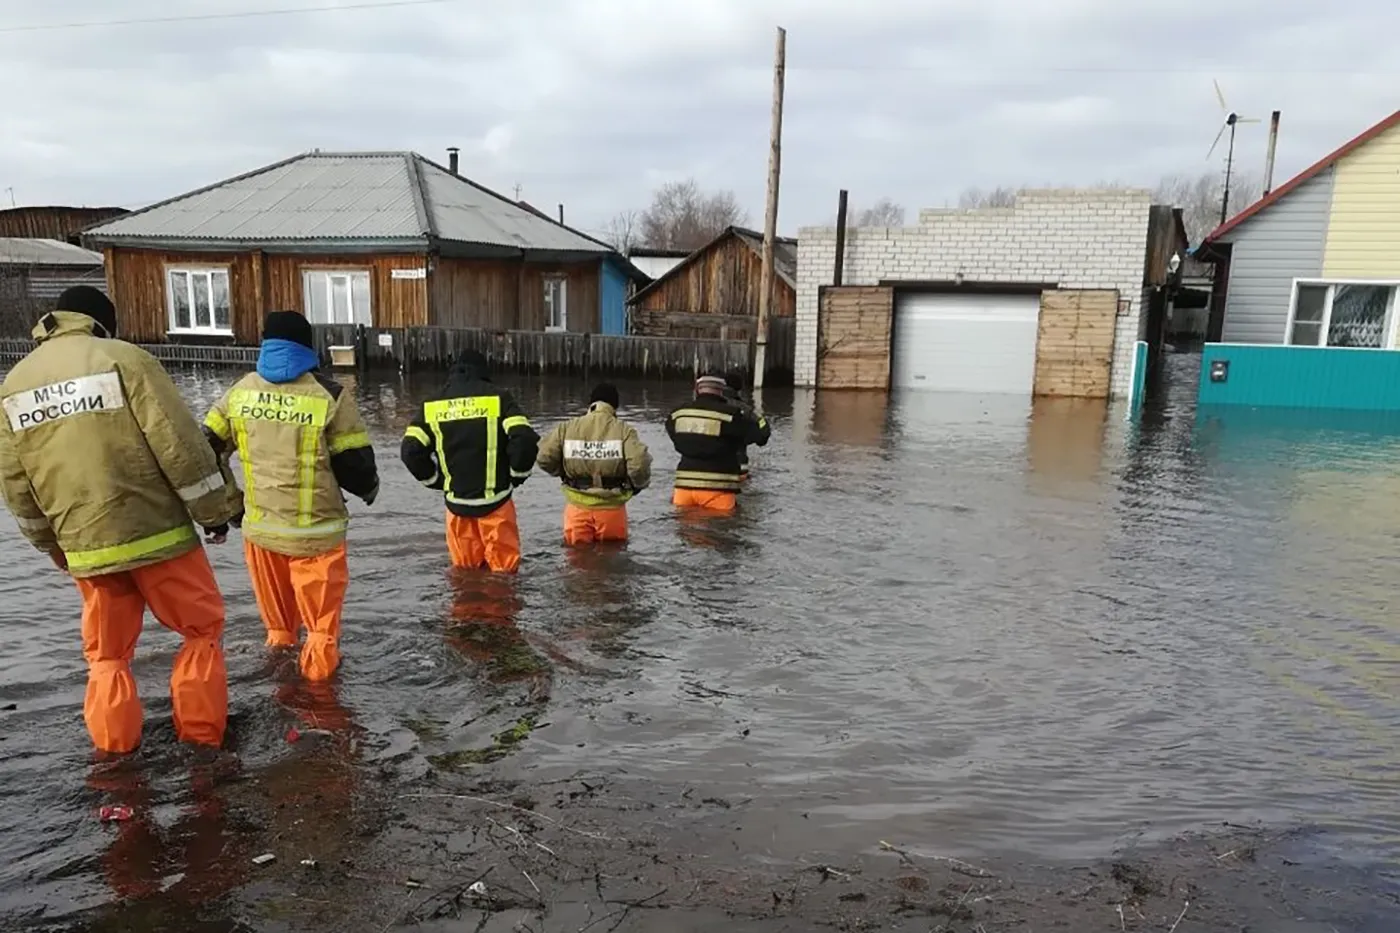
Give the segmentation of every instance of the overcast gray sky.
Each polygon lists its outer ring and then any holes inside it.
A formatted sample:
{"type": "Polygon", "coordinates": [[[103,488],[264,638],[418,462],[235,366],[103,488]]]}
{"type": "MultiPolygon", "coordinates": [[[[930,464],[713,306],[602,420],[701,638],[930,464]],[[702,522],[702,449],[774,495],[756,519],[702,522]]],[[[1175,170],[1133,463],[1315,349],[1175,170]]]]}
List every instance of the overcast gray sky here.
{"type": "MultiPolygon", "coordinates": [[[[1400,4],[1383,0],[1224,0],[1195,4],[1164,0],[689,0],[454,0],[273,16],[51,29],[25,27],[153,17],[362,5],[368,0],[0,0],[0,205],[42,203],[139,206],[308,149],[413,149],[444,162],[446,146],[459,145],[464,173],[509,195],[518,182],[523,197],[549,210],[563,201],[569,222],[595,230],[621,209],[644,207],[657,183],[694,176],[704,187],[729,187],[762,223],[775,25],[789,30],[780,229],[830,221],[839,187],[849,188],[854,205],[888,195],[912,211],[953,201],[968,186],[1155,182],[1162,174],[1221,170],[1224,160],[1204,158],[1223,116],[1210,82],[1218,78],[1231,105],[1248,116],[1283,110],[1278,176],[1285,178],[1400,106],[1400,4]]],[[[1241,129],[1238,155],[1244,169],[1263,165],[1266,123],[1241,129]]]]}

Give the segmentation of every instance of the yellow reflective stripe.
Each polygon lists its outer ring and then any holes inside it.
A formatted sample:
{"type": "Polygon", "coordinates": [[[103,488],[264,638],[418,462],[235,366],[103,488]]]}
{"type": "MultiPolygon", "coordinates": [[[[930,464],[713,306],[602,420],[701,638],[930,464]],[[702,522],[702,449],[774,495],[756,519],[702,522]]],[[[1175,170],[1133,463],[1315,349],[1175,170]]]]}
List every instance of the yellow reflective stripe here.
{"type": "Polygon", "coordinates": [[[485,498],[491,498],[496,491],[497,461],[498,449],[499,423],[495,417],[489,417],[486,422],[487,437],[486,466],[484,478],[484,494],[485,498]]]}
{"type": "Polygon", "coordinates": [[[70,569],[82,571],[98,567],[136,561],[172,547],[195,540],[195,532],[191,526],[185,525],[125,544],[85,551],[67,552],[66,557],[70,569]]]}
{"type": "Polygon", "coordinates": [[[303,525],[295,527],[262,521],[252,522],[244,521],[243,528],[275,535],[295,537],[311,537],[336,533],[346,530],[348,526],[348,519],[337,519],[310,525],[303,525]]]}
{"type": "Polygon", "coordinates": [[[442,429],[436,425],[434,429],[435,441],[435,449],[438,468],[442,476],[443,489],[445,494],[452,488],[453,480],[446,456],[442,429]]]}
{"type": "Polygon", "coordinates": [[[516,427],[530,427],[530,423],[527,417],[520,415],[516,415],[507,418],[503,420],[502,425],[503,429],[508,433],[516,427]]]}
{"type": "Polygon", "coordinates": [[[481,506],[494,504],[503,501],[511,496],[511,489],[506,489],[482,498],[476,499],[466,499],[453,496],[449,494],[444,497],[449,503],[467,506],[481,506]]]}
{"type": "Polygon", "coordinates": [[[598,493],[592,493],[564,486],[564,494],[567,501],[580,506],[594,508],[619,507],[624,505],[633,497],[634,493],[630,491],[621,490],[598,493]]]}
{"type": "Polygon", "coordinates": [[[511,467],[510,473],[513,478],[527,478],[532,475],[532,470],[518,471],[511,467]]]}
{"type": "Polygon", "coordinates": [[[446,399],[428,402],[424,406],[425,420],[432,424],[447,421],[500,418],[500,399],[497,395],[446,399]]]}
{"type": "Polygon", "coordinates": [[[256,390],[239,390],[231,395],[229,409],[233,419],[248,419],[301,426],[324,427],[328,422],[330,405],[328,399],[296,393],[256,390]]]}
{"type": "Polygon", "coordinates": [[[315,428],[303,428],[299,433],[298,470],[298,503],[297,526],[306,527],[311,525],[314,506],[316,471],[318,465],[321,431],[315,428]]]}
{"type": "Polygon", "coordinates": [[[767,422],[765,417],[760,416],[758,419],[758,426],[762,429],[767,429],[767,422]]]}
{"type": "Polygon", "coordinates": [[[232,423],[235,435],[235,441],[238,452],[244,478],[243,488],[245,517],[246,521],[254,522],[261,516],[261,512],[256,508],[254,498],[253,469],[248,450],[248,443],[246,422],[241,419],[234,419],[232,423]]]}
{"type": "Polygon", "coordinates": [[[204,424],[211,432],[221,439],[227,441],[230,434],[230,428],[228,420],[222,413],[217,410],[212,410],[207,413],[204,424]]]}
{"type": "Polygon", "coordinates": [[[353,449],[372,446],[367,432],[355,432],[349,434],[339,435],[330,439],[328,445],[331,456],[353,449]]]}
{"type": "Polygon", "coordinates": [[[404,437],[413,439],[425,447],[432,448],[433,444],[427,432],[415,425],[410,425],[405,431],[404,437]]]}
{"type": "Polygon", "coordinates": [[[698,418],[704,418],[726,422],[733,422],[733,416],[731,414],[703,409],[678,409],[672,413],[672,418],[676,419],[689,417],[698,418]]]}

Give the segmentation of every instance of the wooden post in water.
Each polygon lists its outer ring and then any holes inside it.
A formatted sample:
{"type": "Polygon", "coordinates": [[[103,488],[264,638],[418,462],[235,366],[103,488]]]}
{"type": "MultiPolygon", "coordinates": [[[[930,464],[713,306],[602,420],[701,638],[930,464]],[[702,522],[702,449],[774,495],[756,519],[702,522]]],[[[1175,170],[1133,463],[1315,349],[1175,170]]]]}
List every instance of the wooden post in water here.
{"type": "Polygon", "coordinates": [[[778,207],[781,151],[782,112],[783,106],[785,62],[785,29],[778,26],[776,38],[767,197],[762,255],[762,272],[758,314],[756,324],[753,385],[756,391],[762,389],[764,382],[769,315],[774,284],[774,253],[778,207]]]}

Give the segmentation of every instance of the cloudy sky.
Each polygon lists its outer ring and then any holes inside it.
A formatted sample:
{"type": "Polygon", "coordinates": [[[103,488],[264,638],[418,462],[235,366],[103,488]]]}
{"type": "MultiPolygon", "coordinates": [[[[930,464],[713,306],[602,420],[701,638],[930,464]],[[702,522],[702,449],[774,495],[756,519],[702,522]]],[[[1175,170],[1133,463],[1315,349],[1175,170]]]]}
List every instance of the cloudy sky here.
{"type": "MultiPolygon", "coordinates": [[[[595,231],[620,209],[644,207],[657,184],[693,176],[704,187],[732,189],[762,224],[775,25],[788,29],[781,230],[830,221],[841,186],[856,205],[887,195],[911,209],[949,203],[967,186],[1079,184],[1114,181],[1153,185],[1163,174],[1220,171],[1224,160],[1205,156],[1222,118],[1212,79],[1244,116],[1283,111],[1278,177],[1291,174],[1400,106],[1400,4],[1385,0],[1228,0],[1184,5],[1176,0],[539,0],[491,3],[480,0],[120,0],[0,0],[0,205],[55,203],[139,206],[307,149],[414,149],[442,161],[447,145],[461,146],[463,172],[483,183],[550,208],[563,201],[569,222],[595,231]],[[86,25],[164,17],[204,17],[175,22],[86,25]],[[316,7],[337,8],[277,15],[222,15],[316,7]]],[[[1266,123],[1241,129],[1238,155],[1245,169],[1263,168],[1266,123]]]]}

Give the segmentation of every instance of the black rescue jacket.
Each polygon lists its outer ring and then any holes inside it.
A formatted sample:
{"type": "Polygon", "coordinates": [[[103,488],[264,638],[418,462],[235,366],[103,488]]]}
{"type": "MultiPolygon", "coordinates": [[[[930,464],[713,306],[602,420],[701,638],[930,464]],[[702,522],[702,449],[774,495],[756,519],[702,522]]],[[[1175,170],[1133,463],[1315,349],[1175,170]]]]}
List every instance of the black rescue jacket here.
{"type": "Polygon", "coordinates": [[[494,385],[485,374],[471,366],[459,366],[453,370],[441,394],[423,403],[420,412],[406,430],[401,445],[401,459],[416,479],[429,488],[443,491],[449,511],[465,518],[486,516],[511,498],[513,488],[525,482],[536,461],[539,437],[510,393],[494,385]]]}
{"type": "Polygon", "coordinates": [[[723,491],[739,491],[746,445],[765,446],[770,438],[770,430],[765,418],[753,415],[741,406],[719,395],[696,395],[694,400],[672,411],[667,419],[666,428],[681,459],[675,475],[675,488],[723,491]]]}

